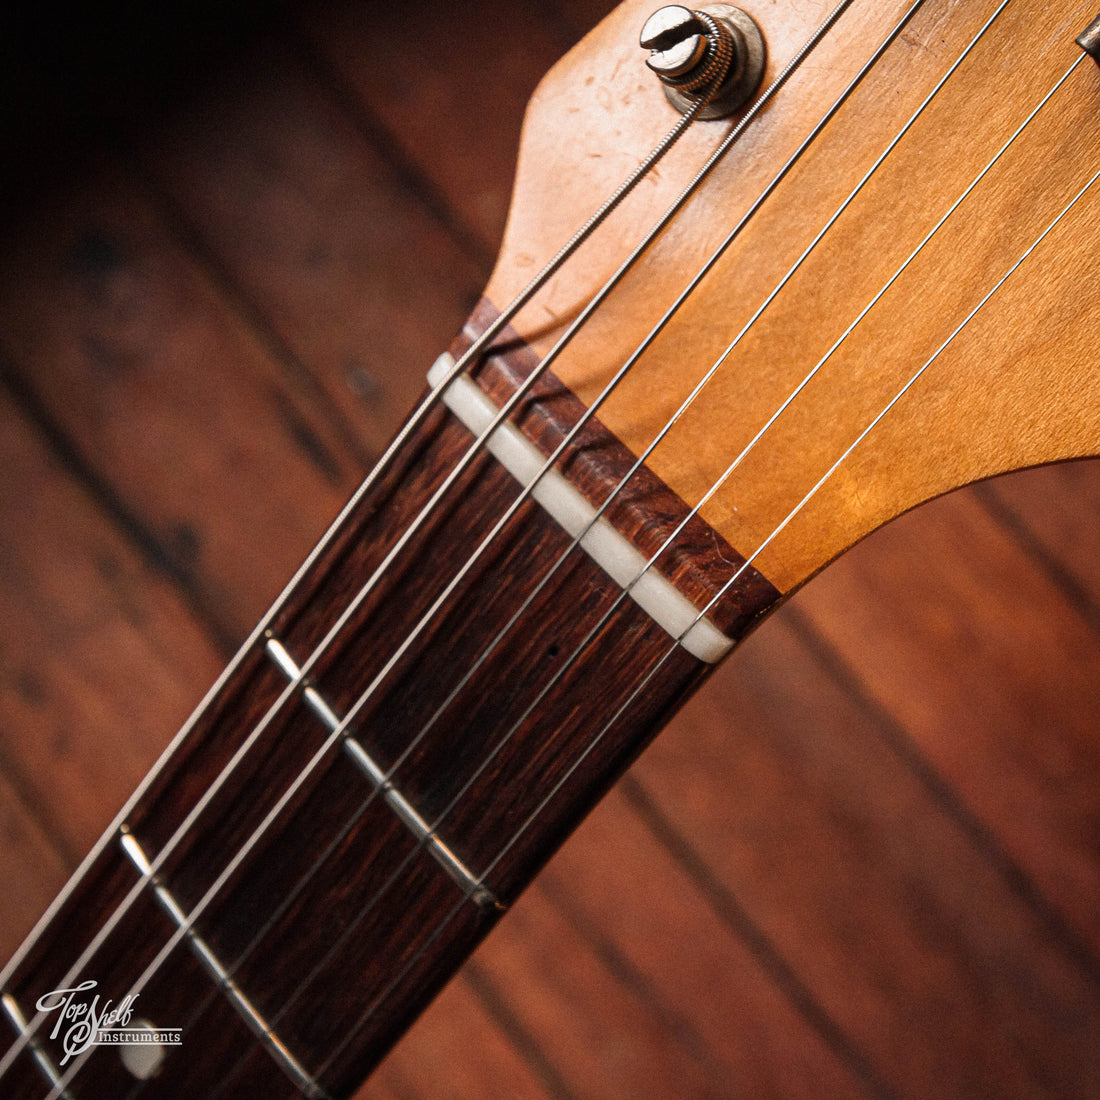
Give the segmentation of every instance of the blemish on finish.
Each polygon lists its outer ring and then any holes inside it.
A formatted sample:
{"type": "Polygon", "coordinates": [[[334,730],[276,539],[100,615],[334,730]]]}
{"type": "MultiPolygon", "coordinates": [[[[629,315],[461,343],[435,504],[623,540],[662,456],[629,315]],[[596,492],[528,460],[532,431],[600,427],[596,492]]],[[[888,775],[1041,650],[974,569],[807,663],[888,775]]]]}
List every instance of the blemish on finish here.
{"type": "Polygon", "coordinates": [[[46,702],[46,691],[45,687],[32,668],[20,668],[15,677],[15,689],[21,699],[33,707],[40,707],[46,702]]]}
{"type": "Polygon", "coordinates": [[[345,367],[345,381],[350,391],[366,403],[373,406],[379,404],[384,396],[382,387],[367,367],[357,360],[353,359],[348,361],[345,367]]]}

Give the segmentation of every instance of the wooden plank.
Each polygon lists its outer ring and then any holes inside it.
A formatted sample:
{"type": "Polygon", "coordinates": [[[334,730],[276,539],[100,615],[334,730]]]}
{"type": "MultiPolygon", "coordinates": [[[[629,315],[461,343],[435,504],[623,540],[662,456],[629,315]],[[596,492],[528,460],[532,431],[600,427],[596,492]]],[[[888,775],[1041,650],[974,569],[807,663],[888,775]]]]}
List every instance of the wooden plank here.
{"type": "Polygon", "coordinates": [[[818,630],[858,671],[867,689],[903,726],[925,757],[980,820],[985,822],[1096,955],[1100,953],[1100,862],[1093,839],[1100,824],[1100,741],[1096,719],[1100,711],[1100,639],[1029,560],[1012,538],[964,493],[947,497],[931,506],[936,522],[893,524],[810,585],[801,604],[818,630]]]}
{"type": "Polygon", "coordinates": [[[616,4],[613,0],[551,0],[549,6],[569,27],[577,41],[615,8],[616,4]]]}
{"type": "MultiPolygon", "coordinates": [[[[791,1097],[862,1095],[867,1084],[796,1009],[740,936],[718,918],[683,868],[676,865],[621,793],[613,790],[544,872],[539,885],[554,907],[568,915],[577,935],[618,978],[620,987],[660,1018],[663,1033],[683,1046],[705,1075],[705,1091],[721,1096],[741,1095],[791,1097]]],[[[608,1043],[627,1044],[628,1035],[617,1033],[608,1037],[608,1043]]],[[[521,978],[513,984],[521,993],[530,984],[521,978]]],[[[641,1060],[651,1055],[635,1049],[631,1056],[641,1060]]]]}
{"type": "MultiPolygon", "coordinates": [[[[811,778],[784,781],[787,756],[767,743],[761,748],[756,740],[745,743],[740,726],[725,726],[720,748],[708,751],[705,733],[701,750],[685,739],[680,751],[693,756],[693,763],[683,773],[673,773],[678,803],[661,802],[662,808],[674,810],[676,826],[690,828],[700,847],[706,850],[719,880],[744,890],[755,914],[769,918],[762,922],[823,995],[832,990],[839,1005],[847,1004],[847,996],[851,988],[857,996],[849,1009],[853,1017],[865,1008],[871,1021],[864,1026],[889,1048],[891,1044],[913,1046],[913,1052],[888,1050],[887,1066],[900,1066],[912,1079],[925,1082],[935,1070],[925,1063],[938,1059],[944,1074],[939,1089],[944,1092],[967,1071],[954,1064],[977,1051],[980,1059],[971,1071],[976,1077],[998,1059],[1006,1037],[971,1036],[971,1029],[980,1030],[980,1022],[966,1023],[980,995],[968,990],[968,973],[957,984],[965,991],[958,996],[952,979],[965,969],[961,961],[974,954],[974,970],[980,977],[979,992],[987,990],[992,1003],[992,1027],[1003,1023],[1009,1035],[1012,1020],[1020,1020],[1027,1055],[1015,1055],[1006,1061],[1014,1072],[1022,1061],[1044,1064],[1072,1046],[1072,1037],[1060,1040],[1056,1035],[1047,1048],[1036,1053],[1031,1016],[1047,1011],[1054,1030],[1065,1020],[1065,1028],[1081,1027],[1073,1018],[1083,1002],[1088,1013],[1093,1012],[1086,995],[1073,992],[1077,987],[1065,977],[1047,933],[1027,916],[1026,908],[1010,898],[1003,917],[1004,884],[973,854],[952,855],[956,844],[966,850],[966,840],[959,840],[958,830],[941,822],[939,809],[928,809],[927,796],[902,770],[881,764],[881,751],[868,733],[855,750],[849,748],[847,727],[856,731],[859,717],[825,685],[819,673],[800,671],[798,661],[776,665],[791,674],[777,687],[778,671],[755,672],[767,685],[767,697],[775,702],[775,709],[789,714],[788,724],[794,729],[777,738],[781,749],[793,738],[797,747],[788,753],[795,764],[808,755],[813,767],[805,764],[811,778]],[[824,803],[833,810],[833,817],[826,816],[826,839],[815,842],[815,830],[808,825],[797,826],[811,816],[802,809],[806,790],[833,792],[831,801],[825,795],[818,795],[816,805],[824,803]],[[791,865],[781,840],[795,833],[786,849],[809,848],[805,861],[806,882],[799,879],[800,864],[792,881],[779,878],[777,867],[791,865]],[[839,744],[813,742],[818,705],[834,716],[826,723],[839,744]],[[854,853],[838,888],[827,873],[836,863],[834,848],[843,854],[854,853]],[[1024,1007],[1006,1007],[1007,989],[1022,969],[1035,967],[1032,976],[1019,979],[1016,987],[1024,1007]],[[916,1009],[897,1007],[897,986],[906,991],[916,986],[919,995],[916,1009]],[[735,877],[723,861],[726,846],[735,848],[738,865],[747,865],[750,871],[735,877]],[[932,944],[926,951],[894,952],[895,925],[903,930],[897,935],[904,946],[910,938],[920,945],[932,944]],[[813,915],[824,906],[828,921],[807,920],[806,931],[799,931],[800,914],[807,910],[813,915]],[[753,780],[762,778],[759,802],[750,797],[753,780]],[[875,901],[876,890],[890,890],[892,902],[875,901]],[[933,951],[940,943],[950,962],[942,965],[933,951]],[[880,1002],[886,1002],[885,1022],[874,1023],[880,1002]],[[733,786],[716,787],[714,776],[728,776],[733,786]],[[873,806],[866,808],[863,784],[870,784],[873,806]],[[840,972],[850,963],[857,976],[849,981],[840,972]],[[759,757],[772,760],[778,751],[781,757],[779,764],[760,765],[759,757]],[[941,864],[948,868],[943,883],[936,884],[941,864]],[[804,724],[808,731],[799,742],[796,735],[804,724]],[[931,839],[926,834],[925,821],[932,821],[931,839]],[[869,767],[881,778],[868,778],[869,767]],[[955,940],[965,940],[963,948],[956,948],[955,940]],[[937,1005],[948,1019],[940,1021],[937,1005]],[[750,877],[752,890],[742,887],[750,877]],[[680,812],[681,802],[692,811],[680,812]],[[990,927],[980,935],[982,922],[990,927]],[[794,818],[793,824],[783,824],[786,818],[794,818]],[[902,912],[908,904],[913,913],[902,912]]],[[[330,323],[340,323],[334,314],[311,329],[306,308],[294,313],[299,294],[304,294],[310,307],[321,312],[324,293],[339,291],[343,281],[359,277],[350,255],[338,255],[331,270],[312,285],[307,279],[295,284],[293,267],[295,249],[307,247],[310,241],[289,231],[268,251],[248,238],[255,232],[269,231],[278,218],[311,219],[310,206],[318,197],[330,203],[329,214],[309,220],[311,232],[325,232],[330,216],[349,219],[350,233],[358,241],[365,229],[353,219],[357,194],[348,197],[339,190],[344,184],[358,188],[364,172],[375,171],[367,151],[340,152],[348,124],[337,114],[327,119],[324,105],[312,114],[309,97],[296,91],[272,102],[279,105],[263,116],[262,139],[249,149],[249,155],[267,153],[281,159],[274,179],[266,179],[261,167],[250,166],[247,155],[234,162],[230,151],[207,132],[203,152],[220,158],[209,176],[193,168],[195,184],[181,179],[179,193],[174,193],[185,213],[215,251],[216,257],[269,315],[267,321],[285,343],[311,364],[330,356],[331,365],[322,373],[335,400],[340,386],[341,339],[325,332],[330,323]],[[296,187],[310,187],[313,174],[308,171],[308,156],[298,163],[290,152],[278,145],[278,111],[286,110],[289,132],[306,145],[319,164],[332,155],[342,156],[333,170],[331,192],[320,188],[300,200],[280,189],[279,173],[286,171],[294,175],[296,187]],[[222,243],[222,232],[232,233],[232,217],[250,219],[249,201],[212,194],[219,187],[232,192],[234,180],[243,177],[255,188],[256,216],[239,242],[222,243]],[[304,131],[316,121],[324,127],[314,145],[304,131]]],[[[722,984],[718,965],[700,977],[700,968],[689,962],[687,936],[667,945],[641,918],[653,901],[648,878],[633,886],[634,894],[627,895],[627,883],[608,872],[609,887],[597,873],[578,870],[584,855],[568,856],[567,873],[552,870],[566,884],[581,879],[596,880],[583,887],[582,900],[587,914],[606,892],[627,914],[639,914],[637,933],[608,917],[606,930],[575,945],[577,931],[561,914],[547,917],[550,936],[541,946],[536,942],[517,943],[516,950],[538,959],[540,989],[544,983],[552,987],[552,1005],[563,1017],[572,1013],[578,997],[582,1015],[581,1035],[553,1039],[555,1052],[565,1051],[579,1062],[591,1056],[598,1061],[608,1055],[597,1046],[589,1056],[584,1047],[584,1033],[589,1033],[592,1009],[587,997],[609,989],[609,1000],[616,1005],[619,999],[627,996],[618,980],[610,981],[606,975],[593,979],[583,971],[585,964],[596,964],[598,945],[609,941],[645,973],[658,972],[662,997],[686,1014],[694,1006],[692,1026],[709,1037],[722,1021],[712,1014],[709,996],[698,996],[698,981],[722,984]],[[660,954],[667,951],[674,959],[683,951],[685,985],[666,985],[660,954]],[[567,945],[580,962],[561,965],[556,953],[567,945]],[[576,969],[579,971],[572,986],[568,975],[555,972],[576,969]],[[640,939],[644,929],[654,939],[640,939]]],[[[452,1075],[461,1080],[464,1095],[484,1095],[489,1087],[468,1064],[484,1056],[483,1044],[497,1041],[483,1037],[479,1027],[462,1050],[463,1018],[468,1008],[438,1026],[450,1037],[443,1041],[454,1058],[433,1063],[430,1069],[421,1069],[421,1060],[433,1057],[434,1039],[423,1038],[423,1046],[410,1054],[403,1070],[398,1055],[383,1075],[384,1088],[392,1095],[438,1095],[452,1075]]],[[[98,703],[84,675],[72,690],[81,692],[77,724],[101,719],[108,728],[127,718],[133,684],[109,681],[110,697],[98,703]]],[[[925,712],[942,706],[934,692],[950,673],[948,667],[929,678],[935,686],[906,673],[909,682],[895,684],[896,691],[907,693],[910,708],[925,712]]],[[[229,355],[222,353],[196,365],[197,385],[216,387],[234,372],[224,366],[229,355]]],[[[865,629],[857,645],[844,648],[844,656],[852,661],[869,662],[873,671],[879,636],[865,629]]],[[[26,500],[38,498],[22,494],[13,495],[9,508],[3,512],[12,531],[38,523],[36,516],[27,516],[26,500]]],[[[662,924],[663,929],[707,927],[708,914],[682,917],[669,900],[660,895],[652,908],[673,910],[673,925],[662,924]]],[[[246,146],[249,113],[242,108],[237,116],[231,109],[216,117],[219,124],[233,125],[233,141],[246,146]]],[[[715,696],[708,721],[727,722],[743,696],[715,696]]],[[[223,310],[231,314],[238,304],[224,302],[226,286],[219,284],[200,294],[222,303],[209,313],[216,330],[223,310]]],[[[561,1022],[549,1009],[518,1005],[526,1022],[541,1021],[549,1013],[548,1034],[557,1035],[561,1022]]],[[[665,1079],[647,1076],[641,1067],[645,1050],[630,1051],[642,1094],[654,1094],[656,1081],[665,1079]]],[[[1034,575],[1025,568],[1018,574],[1020,591],[1030,591],[1041,607],[1050,597],[1045,587],[1042,594],[1035,594],[1034,575]]],[[[27,652],[41,659],[53,642],[29,629],[27,652]]],[[[218,534],[219,539],[235,539],[233,508],[225,507],[217,520],[217,528],[230,534],[218,534]]],[[[948,666],[956,659],[958,650],[942,646],[935,637],[930,658],[948,666]]],[[[94,588],[105,583],[87,563],[95,558],[89,555],[83,566],[70,566],[75,585],[86,570],[91,575],[88,583],[94,588]]],[[[766,1033],[767,1057],[777,1062],[783,1057],[784,1037],[766,1033]]],[[[184,173],[188,170],[188,155],[182,148],[168,153],[163,163],[184,173]]],[[[214,507],[224,498],[218,479],[211,479],[202,490],[214,507]]],[[[261,342],[251,335],[238,336],[250,363],[263,357],[253,350],[261,342]]],[[[609,855],[596,838],[592,867],[605,870],[609,855]]],[[[54,521],[49,539],[63,544],[71,538],[68,529],[54,521]]],[[[580,1080],[599,1080],[600,1068],[574,1070],[580,1080]]],[[[676,875],[665,860],[654,872],[663,881],[676,875]]],[[[640,1015],[646,1022],[637,1033],[646,1036],[657,1027],[643,1010],[640,1015]]],[[[177,484],[172,478],[165,481],[166,500],[178,495],[177,484]]],[[[49,298],[59,283],[45,280],[38,292],[49,298]]],[[[74,600],[71,588],[58,585],[58,600],[74,600]]],[[[350,38],[341,47],[348,52],[367,49],[350,38]]],[[[201,125],[181,136],[181,141],[199,140],[201,125]]],[[[919,545],[927,540],[919,525],[909,534],[919,545]]],[[[740,981],[725,987],[720,995],[735,998],[740,981]]],[[[440,66],[439,80],[462,69],[440,66]]],[[[1072,840],[1078,850],[1089,834],[1083,830],[1072,840]]],[[[1056,685],[1058,673],[1049,666],[1043,675],[1056,685]]],[[[372,431],[378,409],[367,410],[366,418],[372,431]]],[[[422,121],[423,133],[433,135],[436,123],[422,121]]],[[[377,212],[401,213],[397,208],[378,203],[377,212]]],[[[983,1077],[972,1091],[991,1091],[983,1077]]],[[[1088,546],[1089,531],[1096,532],[1086,523],[1081,545],[1088,546]]],[[[993,659],[994,674],[1001,675],[1007,667],[993,659]]],[[[1045,805],[1045,812],[1057,813],[1056,799],[1045,805]]],[[[344,403],[348,416],[356,415],[355,403],[344,403]]],[[[637,843],[647,843],[646,833],[632,834],[637,843]]],[[[933,603],[935,616],[947,615],[947,610],[933,603]]],[[[405,79],[408,84],[416,84],[415,67],[405,79]]],[[[528,921],[523,932],[533,934],[536,922],[528,921]]],[[[364,203],[376,201],[369,190],[363,192],[364,203]]],[[[989,775],[999,774],[993,761],[986,768],[989,775]]],[[[56,210],[44,220],[51,231],[56,210]]],[[[23,637],[22,627],[3,636],[23,637]]],[[[40,589],[42,599],[53,598],[45,587],[40,589]]],[[[1040,654],[1047,636],[1034,644],[1040,654]]],[[[354,295],[343,306],[354,311],[354,295]]],[[[744,1055],[755,1073],[751,1051],[744,1055]]],[[[756,646],[766,640],[763,633],[751,645],[756,646]]],[[[476,1005],[469,1009],[475,1016],[483,1014],[476,1005]]],[[[197,281],[206,287],[206,270],[197,281]]],[[[957,614],[965,599],[949,610],[957,614]]],[[[512,1055],[501,1049],[501,1057],[510,1061],[512,1055]]],[[[159,636],[173,638],[170,627],[159,636]]],[[[1006,617],[1008,631],[1018,628],[1006,617]]],[[[171,732],[171,724],[161,730],[161,736],[171,732]]],[[[704,944],[703,959],[712,959],[704,944]]],[[[172,185],[169,178],[160,176],[161,183],[172,185]]],[[[98,467],[111,477],[107,464],[98,467]]],[[[282,77],[292,72],[290,68],[280,70],[282,77]]],[[[591,1032],[604,1035],[591,1023],[591,1032]]],[[[164,417],[174,415],[166,405],[164,417]]],[[[179,227],[173,224],[166,239],[179,227]]],[[[381,415],[391,415],[387,404],[381,415]]],[[[187,394],[181,395],[186,412],[187,394]]],[[[751,656],[751,649],[736,660],[751,656]]],[[[356,343],[369,337],[356,335],[356,343]]],[[[791,1048],[797,1053],[801,1049],[796,1043],[791,1048]]],[[[387,298],[386,309],[395,308],[387,298]]],[[[10,277],[14,280],[22,275],[20,271],[10,277]]],[[[997,1066],[989,1070],[993,1080],[997,1066]]],[[[1051,686],[1037,690],[1049,693],[1051,686]]],[[[122,408],[125,395],[118,397],[122,408]]],[[[109,465],[118,461],[117,452],[109,465]]],[[[664,1049],[660,1041],[654,1050],[664,1049]]]]}
{"type": "MultiPolygon", "coordinates": [[[[171,585],[159,577],[45,450],[40,440],[5,395],[0,398],[0,463],[6,474],[0,481],[0,621],[4,625],[0,647],[0,735],[5,759],[40,808],[70,867],[92,844],[220,670],[222,659],[171,585]]],[[[59,869],[57,853],[44,863],[53,882],[59,869]]],[[[31,867],[28,881],[33,884],[39,872],[31,867]]]]}
{"type": "Polygon", "coordinates": [[[4,773],[0,775],[0,879],[5,885],[3,904],[0,908],[0,955],[6,959],[14,952],[64,883],[72,865],[21,798],[19,793],[4,773]]]}
{"type": "Polygon", "coordinates": [[[168,558],[192,582],[196,596],[213,622],[239,637],[250,629],[351,491],[359,475],[359,465],[340,443],[315,395],[282,370],[193,259],[169,233],[142,192],[109,163],[76,194],[25,218],[7,248],[0,283],[0,342],[22,383],[132,516],[139,517],[168,558]]]}
{"type": "Polygon", "coordinates": [[[428,366],[462,328],[485,277],[338,104],[285,43],[267,42],[244,62],[225,73],[140,155],[193,239],[197,239],[284,348],[318,379],[334,407],[340,407],[357,439],[367,449],[379,454],[424,386],[428,366]]]}
{"type": "Polygon", "coordinates": [[[416,34],[409,33],[408,14],[400,5],[365,5],[339,2],[316,6],[304,12],[306,33],[325,59],[354,90],[365,110],[394,141],[401,155],[420,172],[458,216],[460,225],[479,245],[479,254],[491,261],[501,236],[508,206],[521,122],[528,99],[541,76],[571,43],[571,35],[549,20],[534,5],[517,7],[513,0],[464,0],[454,3],[432,0],[418,8],[416,34]],[[381,49],[363,46],[382,42],[381,49]]]}
{"type": "Polygon", "coordinates": [[[1095,519],[1100,513],[1100,462],[1080,461],[1025,471],[989,482],[978,489],[979,498],[995,518],[1010,530],[1081,614],[1093,623],[1094,628],[1100,627],[1100,574],[1095,566],[1100,557],[1100,529],[1095,519]]]}
{"type": "MultiPolygon", "coordinates": [[[[1100,1031],[1100,992],[1027,903],[1021,899],[910,769],[883,746],[873,724],[829,678],[780,617],[760,630],[653,746],[634,770],[644,793],[702,865],[695,873],[719,913],[739,907],[896,1093],[921,1096],[1020,1095],[1045,1087],[1057,1095],[1083,1095],[1097,1088],[1095,1050],[1100,1031]]],[[[888,634],[864,633],[863,644],[878,650],[888,634]]],[[[913,692],[908,678],[909,695],[935,704],[929,691],[913,692]]]]}

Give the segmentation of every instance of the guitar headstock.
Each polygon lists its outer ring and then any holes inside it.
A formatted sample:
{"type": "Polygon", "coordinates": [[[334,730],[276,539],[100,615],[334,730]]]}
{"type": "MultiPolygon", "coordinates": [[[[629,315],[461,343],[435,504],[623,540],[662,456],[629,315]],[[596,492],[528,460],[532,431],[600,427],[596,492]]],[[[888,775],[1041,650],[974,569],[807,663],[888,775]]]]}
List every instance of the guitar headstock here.
{"type": "MultiPolygon", "coordinates": [[[[1100,186],[1084,190],[1097,169],[1094,133],[1100,110],[1100,71],[1073,41],[1087,21],[1078,4],[1013,2],[1001,10],[946,2],[921,5],[809,146],[800,147],[912,5],[893,2],[847,10],[558,358],[553,371],[589,404],[720,246],[724,251],[599,411],[600,419],[637,454],[644,450],[711,366],[722,363],[648,462],[689,505],[698,504],[744,450],[744,456],[700,513],[782,591],[790,590],[863,536],[902,512],[955,487],[1005,471],[1100,452],[1100,319],[1086,307],[1100,282],[1100,186]]],[[[628,0],[547,75],[529,107],[509,225],[487,296],[501,309],[608,193],[643,159],[677,120],[636,41],[653,0],[628,0]]],[[[544,354],[667,208],[734,124],[734,120],[698,122],[514,323],[535,350],[544,354]]],[[[826,0],[780,6],[744,0],[768,43],[765,89],[834,6],[826,0]]]]}

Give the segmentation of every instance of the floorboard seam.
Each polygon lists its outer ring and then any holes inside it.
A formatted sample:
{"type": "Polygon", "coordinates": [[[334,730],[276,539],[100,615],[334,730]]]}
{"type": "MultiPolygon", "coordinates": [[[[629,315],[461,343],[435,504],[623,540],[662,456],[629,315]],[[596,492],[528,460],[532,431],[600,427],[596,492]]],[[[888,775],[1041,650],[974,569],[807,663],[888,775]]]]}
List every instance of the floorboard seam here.
{"type": "Polygon", "coordinates": [[[973,494],[987,514],[1013,538],[1024,552],[1039,568],[1092,630],[1100,635],[1100,607],[1074,572],[1064,564],[1050,548],[1031,529],[1019,512],[1004,500],[990,481],[972,486],[973,494]]]}
{"type": "Polygon", "coordinates": [[[534,1035],[525,1027],[491,978],[475,960],[469,960],[462,969],[461,976],[500,1032],[522,1061],[540,1081],[548,1096],[556,1100],[574,1100],[575,1094],[534,1035]]]}
{"type": "Polygon", "coordinates": [[[497,260],[492,245],[454,209],[446,195],[407,153],[398,137],[363,101],[346,77],[327,62],[311,35],[296,22],[288,35],[289,44],[323,91],[344,113],[358,132],[390,166],[396,175],[398,184],[423,206],[435,221],[478,268],[486,281],[497,260]]]}

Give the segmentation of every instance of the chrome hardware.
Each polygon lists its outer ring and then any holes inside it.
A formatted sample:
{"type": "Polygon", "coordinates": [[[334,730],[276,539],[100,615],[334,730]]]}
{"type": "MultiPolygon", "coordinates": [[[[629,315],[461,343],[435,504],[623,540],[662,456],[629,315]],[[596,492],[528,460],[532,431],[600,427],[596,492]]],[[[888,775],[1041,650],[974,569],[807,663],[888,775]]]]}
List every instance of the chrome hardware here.
{"type": "Polygon", "coordinates": [[[697,117],[703,119],[721,118],[733,113],[750,99],[762,81],[766,57],[766,48],[759,27],[747,13],[729,4],[712,4],[693,10],[681,5],[667,5],[653,13],[642,28],[639,45],[651,52],[646,64],[661,80],[670,103],[679,111],[686,111],[702,97],[706,100],[697,117]]]}
{"type": "Polygon", "coordinates": [[[648,19],[641,32],[640,45],[652,53],[645,64],[663,80],[671,83],[691,70],[702,60],[707,44],[707,28],[690,9],[679,5],[669,5],[658,10],[648,19]]]}

